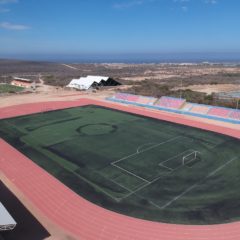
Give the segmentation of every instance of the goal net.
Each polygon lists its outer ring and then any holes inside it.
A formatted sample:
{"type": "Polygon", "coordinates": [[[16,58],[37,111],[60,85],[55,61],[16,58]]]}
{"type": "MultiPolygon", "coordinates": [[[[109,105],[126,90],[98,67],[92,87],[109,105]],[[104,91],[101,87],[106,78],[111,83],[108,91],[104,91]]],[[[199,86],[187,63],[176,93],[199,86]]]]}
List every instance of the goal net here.
{"type": "Polygon", "coordinates": [[[197,160],[198,160],[202,159],[200,157],[200,152],[196,151],[191,151],[193,152],[186,154],[188,155],[183,156],[182,161],[182,165],[186,165],[193,162],[197,160]]]}

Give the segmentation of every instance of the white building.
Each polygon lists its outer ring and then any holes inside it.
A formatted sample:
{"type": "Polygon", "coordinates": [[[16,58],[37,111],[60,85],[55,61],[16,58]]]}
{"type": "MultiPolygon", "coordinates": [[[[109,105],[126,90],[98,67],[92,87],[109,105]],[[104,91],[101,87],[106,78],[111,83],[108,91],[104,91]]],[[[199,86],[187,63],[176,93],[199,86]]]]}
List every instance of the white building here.
{"type": "Polygon", "coordinates": [[[119,85],[121,84],[114,80],[109,77],[99,76],[90,76],[92,75],[85,77],[78,78],[80,79],[75,79],[71,80],[71,81],[66,87],[72,88],[80,90],[86,90],[92,87],[101,86],[114,86],[119,85]]]}
{"type": "Polygon", "coordinates": [[[17,224],[13,218],[2,204],[0,201],[0,231],[14,230],[13,229],[15,228],[16,224],[17,224]]]}

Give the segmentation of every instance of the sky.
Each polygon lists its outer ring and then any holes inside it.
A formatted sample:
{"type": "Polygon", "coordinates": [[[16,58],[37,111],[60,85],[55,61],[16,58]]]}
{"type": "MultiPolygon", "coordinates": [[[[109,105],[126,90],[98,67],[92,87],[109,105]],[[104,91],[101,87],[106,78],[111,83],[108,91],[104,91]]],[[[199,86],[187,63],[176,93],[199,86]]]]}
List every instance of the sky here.
{"type": "Polygon", "coordinates": [[[40,0],[0,0],[0,57],[23,55],[85,55],[118,54],[150,54],[207,52],[222,53],[240,53],[240,16],[239,12],[240,6],[240,0],[40,0]]]}

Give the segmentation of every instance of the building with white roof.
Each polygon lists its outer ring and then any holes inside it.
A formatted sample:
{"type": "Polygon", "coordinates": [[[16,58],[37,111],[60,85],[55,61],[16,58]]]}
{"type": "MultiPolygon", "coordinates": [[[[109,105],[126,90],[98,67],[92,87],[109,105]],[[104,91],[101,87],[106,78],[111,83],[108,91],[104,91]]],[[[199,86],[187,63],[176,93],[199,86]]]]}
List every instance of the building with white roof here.
{"type": "Polygon", "coordinates": [[[92,87],[105,86],[114,86],[119,85],[121,84],[109,77],[99,76],[92,76],[90,75],[86,77],[80,77],[79,79],[75,79],[71,80],[71,81],[67,86],[67,87],[76,89],[81,90],[86,90],[92,87]]]}
{"type": "Polygon", "coordinates": [[[3,205],[0,201],[0,231],[2,231],[13,230],[16,226],[17,224],[13,218],[3,205]]]}

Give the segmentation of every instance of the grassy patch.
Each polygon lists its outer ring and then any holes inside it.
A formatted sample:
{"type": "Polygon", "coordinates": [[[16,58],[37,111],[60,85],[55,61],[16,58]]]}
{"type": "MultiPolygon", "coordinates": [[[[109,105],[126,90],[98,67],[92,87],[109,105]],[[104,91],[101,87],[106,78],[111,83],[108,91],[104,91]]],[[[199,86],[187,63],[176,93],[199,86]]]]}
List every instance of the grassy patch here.
{"type": "Polygon", "coordinates": [[[13,86],[9,84],[0,84],[0,94],[3,93],[14,93],[19,92],[24,90],[24,88],[16,86],[13,86]]]}

